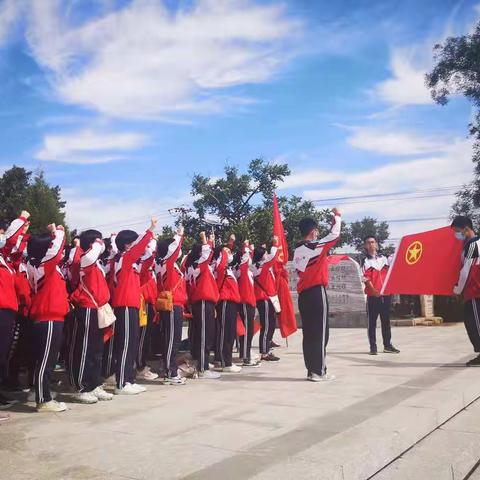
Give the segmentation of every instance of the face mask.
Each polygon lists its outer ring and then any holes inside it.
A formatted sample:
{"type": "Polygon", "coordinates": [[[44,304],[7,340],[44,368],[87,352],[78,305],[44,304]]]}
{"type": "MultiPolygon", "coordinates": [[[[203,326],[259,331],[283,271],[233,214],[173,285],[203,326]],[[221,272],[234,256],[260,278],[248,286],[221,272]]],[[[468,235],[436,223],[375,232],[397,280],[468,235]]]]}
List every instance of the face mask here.
{"type": "Polygon", "coordinates": [[[102,242],[101,246],[100,255],[104,253],[105,249],[105,244],[102,242]]]}
{"type": "Polygon", "coordinates": [[[463,232],[457,232],[456,230],[455,235],[455,237],[459,240],[465,240],[465,234],[464,236],[463,232]]]}
{"type": "Polygon", "coordinates": [[[0,248],[3,248],[6,244],[6,235],[4,234],[0,234],[0,248]]]}

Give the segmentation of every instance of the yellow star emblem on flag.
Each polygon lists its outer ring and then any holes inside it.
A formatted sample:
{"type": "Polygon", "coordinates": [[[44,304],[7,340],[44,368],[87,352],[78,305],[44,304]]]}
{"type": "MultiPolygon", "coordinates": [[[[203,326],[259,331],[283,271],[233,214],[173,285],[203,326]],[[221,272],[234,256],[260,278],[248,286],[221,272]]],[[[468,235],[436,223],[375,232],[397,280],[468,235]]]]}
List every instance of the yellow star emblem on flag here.
{"type": "Polygon", "coordinates": [[[405,258],[407,264],[410,265],[416,264],[420,259],[422,255],[423,251],[423,246],[421,242],[419,241],[414,241],[414,242],[410,244],[406,251],[405,258]]]}

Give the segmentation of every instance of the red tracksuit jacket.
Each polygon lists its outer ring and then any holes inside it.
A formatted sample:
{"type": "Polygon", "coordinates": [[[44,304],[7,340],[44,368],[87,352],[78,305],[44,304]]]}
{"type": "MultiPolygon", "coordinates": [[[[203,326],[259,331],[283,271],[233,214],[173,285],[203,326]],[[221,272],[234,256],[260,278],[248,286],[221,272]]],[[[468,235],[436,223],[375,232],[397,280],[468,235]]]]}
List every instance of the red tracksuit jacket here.
{"type": "Polygon", "coordinates": [[[314,242],[300,244],[295,250],[293,260],[298,276],[297,291],[300,293],[305,290],[319,285],[328,286],[328,265],[326,258],[330,249],[336,244],[340,237],[341,225],[341,216],[335,216],[334,223],[329,234],[322,239],[314,242]]]}
{"type": "Polygon", "coordinates": [[[153,265],[155,260],[156,250],[157,243],[155,239],[151,239],[143,255],[140,260],[140,276],[141,290],[145,303],[149,304],[153,306],[156,304],[157,294],[157,283],[153,265]]]}
{"type": "Polygon", "coordinates": [[[213,255],[213,249],[211,244],[208,243],[202,246],[202,252],[200,258],[197,262],[196,266],[190,266],[187,275],[189,283],[190,303],[194,303],[198,301],[210,301],[214,303],[218,303],[219,296],[218,287],[212,271],[210,263],[213,255]]]}
{"type": "Polygon", "coordinates": [[[32,297],[29,315],[30,319],[36,321],[63,321],[69,310],[68,295],[67,296],[66,282],[60,270],[59,265],[62,259],[63,251],[65,243],[65,230],[57,228],[49,248],[38,266],[34,266],[29,262],[27,265],[27,273],[32,292],[32,297]]]}
{"type": "Polygon", "coordinates": [[[215,274],[217,285],[219,292],[219,301],[228,301],[238,303],[240,303],[240,296],[237,279],[235,277],[232,271],[228,266],[229,255],[225,249],[222,249],[215,265],[215,274]]]}
{"type": "Polygon", "coordinates": [[[71,301],[78,307],[95,309],[101,307],[107,303],[110,298],[110,294],[104,271],[101,267],[98,260],[104,249],[104,244],[102,240],[97,239],[88,250],[81,255],[79,265],[79,281],[76,289],[71,296],[71,301]]]}
{"type": "Polygon", "coordinates": [[[132,244],[129,250],[117,255],[114,266],[114,291],[112,301],[112,307],[131,307],[139,309],[140,305],[141,288],[139,271],[135,265],[137,261],[141,258],[149,242],[153,238],[153,234],[149,229],[132,244]]]}
{"type": "Polygon", "coordinates": [[[272,246],[270,253],[265,254],[264,258],[258,263],[253,265],[252,271],[254,279],[254,289],[256,301],[267,300],[271,297],[277,295],[276,280],[272,268],[277,259],[279,252],[278,246],[272,246]]]}
{"type": "Polygon", "coordinates": [[[176,263],[180,254],[183,241],[183,236],[175,235],[174,240],[168,247],[167,255],[161,261],[157,262],[155,267],[157,278],[157,282],[159,291],[171,291],[173,294],[173,299],[174,305],[184,307],[187,302],[187,296],[185,275],[181,270],[176,263]]]}
{"type": "Polygon", "coordinates": [[[454,289],[454,294],[463,294],[464,299],[468,301],[473,299],[480,298],[480,237],[475,237],[465,242],[461,258],[462,267],[460,273],[458,282],[454,289]]]}
{"type": "Polygon", "coordinates": [[[20,217],[12,222],[5,233],[6,239],[6,244],[0,251],[0,309],[3,309],[17,311],[18,307],[17,293],[15,287],[15,280],[16,272],[9,258],[16,246],[22,233],[24,227],[27,220],[23,217],[20,217]]]}
{"type": "Polygon", "coordinates": [[[362,263],[362,267],[363,279],[365,283],[365,294],[368,296],[374,296],[374,292],[371,287],[365,281],[370,281],[374,289],[380,292],[382,288],[389,270],[389,261],[387,257],[381,256],[371,257],[367,256],[362,263]]]}
{"type": "Polygon", "coordinates": [[[253,274],[250,269],[252,262],[252,252],[249,247],[245,247],[244,252],[241,258],[240,264],[237,270],[237,275],[240,298],[240,303],[250,305],[254,307],[256,306],[256,301],[253,274]]]}

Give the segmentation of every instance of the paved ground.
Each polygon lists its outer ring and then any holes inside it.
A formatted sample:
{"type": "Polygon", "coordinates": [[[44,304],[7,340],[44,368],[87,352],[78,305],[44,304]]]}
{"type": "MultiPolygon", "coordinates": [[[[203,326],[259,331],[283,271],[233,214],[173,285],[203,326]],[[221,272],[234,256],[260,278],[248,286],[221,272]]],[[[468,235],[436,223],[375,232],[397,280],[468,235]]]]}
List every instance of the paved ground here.
{"type": "Polygon", "coordinates": [[[19,407],[10,422],[0,426],[0,478],[12,480],[90,479],[254,479],[382,479],[461,479],[470,473],[480,456],[480,406],[475,402],[480,396],[480,369],[463,367],[463,363],[473,355],[462,325],[453,326],[394,328],[394,342],[402,351],[401,355],[366,355],[366,332],[358,329],[332,329],[328,357],[330,371],[338,375],[338,380],[328,384],[305,382],[300,335],[290,338],[290,347],[277,350],[282,359],[278,364],[267,364],[242,374],[226,376],[216,381],[196,380],[183,387],[153,385],[141,396],[116,398],[111,402],[88,406],[71,404],[71,410],[61,414],[38,414],[32,412],[32,405],[19,407]]]}

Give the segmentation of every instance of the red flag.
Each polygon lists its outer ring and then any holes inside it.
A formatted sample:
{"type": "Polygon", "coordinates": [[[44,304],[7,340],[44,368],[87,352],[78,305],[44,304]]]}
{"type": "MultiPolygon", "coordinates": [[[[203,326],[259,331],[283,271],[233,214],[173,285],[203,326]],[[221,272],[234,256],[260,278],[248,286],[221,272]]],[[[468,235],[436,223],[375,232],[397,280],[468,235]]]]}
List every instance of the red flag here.
{"type": "Polygon", "coordinates": [[[277,291],[281,308],[281,312],[278,315],[278,321],[282,337],[286,338],[297,331],[297,323],[290,290],[288,273],[284,266],[288,263],[288,246],[278,205],[276,194],[274,192],[273,205],[273,234],[278,237],[279,243],[281,250],[278,257],[278,261],[274,268],[276,277],[277,291]]]}
{"type": "Polygon", "coordinates": [[[286,265],[289,259],[288,255],[288,246],[280,213],[279,209],[278,204],[276,193],[274,193],[273,202],[273,235],[278,237],[279,243],[281,250],[278,256],[278,260],[283,264],[286,265]]]}
{"type": "Polygon", "coordinates": [[[396,250],[395,255],[383,288],[382,293],[386,294],[437,295],[452,295],[454,287],[457,281],[460,268],[460,257],[464,242],[456,239],[453,231],[449,226],[437,229],[412,235],[403,236],[396,250]]]}
{"type": "Polygon", "coordinates": [[[335,254],[333,255],[329,255],[327,258],[328,265],[337,265],[341,262],[347,260],[348,260],[351,258],[347,255],[343,255],[335,254]]]}

